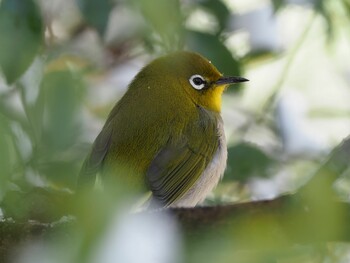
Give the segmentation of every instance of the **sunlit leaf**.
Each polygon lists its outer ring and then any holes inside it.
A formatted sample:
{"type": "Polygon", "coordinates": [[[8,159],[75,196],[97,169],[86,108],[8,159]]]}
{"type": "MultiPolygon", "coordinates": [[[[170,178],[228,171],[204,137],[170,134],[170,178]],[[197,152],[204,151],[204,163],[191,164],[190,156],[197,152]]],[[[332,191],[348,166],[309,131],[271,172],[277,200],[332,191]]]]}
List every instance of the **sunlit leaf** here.
{"type": "Polygon", "coordinates": [[[3,0],[0,4],[0,34],[1,38],[0,45],[0,66],[8,83],[13,83],[18,77],[22,75],[32,62],[40,47],[43,41],[43,25],[39,10],[32,0],[3,0]]]}
{"type": "Polygon", "coordinates": [[[194,31],[188,31],[186,40],[188,46],[191,50],[199,53],[203,55],[209,59],[224,75],[229,76],[237,76],[241,75],[241,71],[240,64],[233,56],[226,46],[222,43],[218,37],[210,34],[194,31]]]}
{"type": "Polygon", "coordinates": [[[108,24],[109,16],[114,4],[112,0],[101,0],[97,1],[93,0],[77,0],[78,5],[87,23],[95,28],[96,28],[99,33],[99,34],[103,36],[106,30],[108,24]]]}
{"type": "Polygon", "coordinates": [[[244,181],[256,176],[263,177],[269,177],[269,169],[274,163],[275,165],[275,161],[255,145],[248,143],[240,143],[228,148],[228,155],[227,168],[224,176],[224,180],[230,181],[231,180],[237,180],[244,181]]]}

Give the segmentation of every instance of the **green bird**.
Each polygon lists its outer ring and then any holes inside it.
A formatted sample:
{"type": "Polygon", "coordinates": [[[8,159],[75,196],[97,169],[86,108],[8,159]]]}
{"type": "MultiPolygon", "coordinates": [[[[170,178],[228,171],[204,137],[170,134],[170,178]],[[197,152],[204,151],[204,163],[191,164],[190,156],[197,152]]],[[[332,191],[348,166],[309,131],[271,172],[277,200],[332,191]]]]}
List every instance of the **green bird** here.
{"type": "Polygon", "coordinates": [[[130,187],[151,191],[152,200],[164,207],[192,207],[203,201],[218,183],[224,172],[226,166],[227,150],[222,118],[220,114],[222,94],[228,85],[235,83],[247,81],[247,79],[239,77],[224,77],[207,59],[196,53],[180,51],[156,59],[142,69],[130,84],[126,93],[114,107],[110,113],[104,126],[93,144],[92,149],[85,161],[78,179],[78,187],[92,186],[95,182],[96,174],[101,172],[104,184],[110,187],[114,183],[125,184],[130,187]]]}

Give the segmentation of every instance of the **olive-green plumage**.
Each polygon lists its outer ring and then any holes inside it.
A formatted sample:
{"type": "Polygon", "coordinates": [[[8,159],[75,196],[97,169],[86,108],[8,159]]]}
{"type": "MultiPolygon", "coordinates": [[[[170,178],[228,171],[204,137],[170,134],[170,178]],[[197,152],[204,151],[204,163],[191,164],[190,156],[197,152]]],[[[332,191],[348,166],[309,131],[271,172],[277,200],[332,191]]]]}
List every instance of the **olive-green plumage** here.
{"type": "Polygon", "coordinates": [[[95,140],[92,149],[83,166],[78,183],[81,186],[94,183],[97,171],[107,174],[105,180],[111,177],[115,180],[137,187],[143,187],[152,191],[152,195],[162,206],[193,206],[204,199],[206,195],[217,183],[224,170],[226,161],[226,148],[222,122],[220,115],[221,105],[221,95],[228,84],[247,80],[239,77],[223,78],[221,73],[206,59],[195,53],[181,51],[165,56],[155,60],[141,70],[130,84],[127,92],[112,110],[101,132],[95,140]]]}

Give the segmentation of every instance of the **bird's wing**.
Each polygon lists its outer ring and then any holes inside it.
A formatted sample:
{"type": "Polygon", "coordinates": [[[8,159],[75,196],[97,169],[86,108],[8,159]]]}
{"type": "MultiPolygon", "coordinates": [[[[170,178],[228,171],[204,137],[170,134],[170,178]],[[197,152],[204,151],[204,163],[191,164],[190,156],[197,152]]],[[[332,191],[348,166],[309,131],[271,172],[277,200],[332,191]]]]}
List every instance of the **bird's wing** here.
{"type": "Polygon", "coordinates": [[[96,175],[100,170],[102,166],[104,158],[105,158],[111,143],[111,139],[113,130],[112,131],[112,126],[107,124],[97,137],[95,141],[89,154],[85,160],[79,175],[77,185],[78,189],[85,188],[91,188],[94,186],[96,179],[96,175]]]}
{"type": "Polygon", "coordinates": [[[185,131],[180,141],[172,142],[171,140],[161,149],[152,162],[147,172],[146,179],[155,199],[163,205],[167,206],[173,203],[186,193],[191,188],[201,175],[212,159],[218,147],[219,143],[217,128],[217,120],[213,114],[199,107],[199,113],[200,117],[198,122],[190,125],[185,131]]]}

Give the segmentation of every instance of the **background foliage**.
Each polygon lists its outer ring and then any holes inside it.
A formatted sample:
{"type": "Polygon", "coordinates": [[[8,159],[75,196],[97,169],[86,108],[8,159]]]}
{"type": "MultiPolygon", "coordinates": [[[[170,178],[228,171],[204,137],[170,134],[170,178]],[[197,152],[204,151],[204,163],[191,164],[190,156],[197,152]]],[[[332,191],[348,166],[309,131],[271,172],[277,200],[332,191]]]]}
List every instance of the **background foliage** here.
{"type": "MultiPolygon", "coordinates": [[[[244,87],[229,90],[225,95],[223,113],[229,145],[228,167],[223,181],[205,203],[213,205],[275,197],[298,189],[324,161],[330,150],[349,134],[350,110],[350,44],[350,0],[318,0],[228,1],[206,0],[190,1],[168,0],[99,1],[89,0],[65,1],[56,0],[0,0],[0,205],[3,216],[17,220],[37,219],[42,222],[51,222],[67,215],[75,204],[72,199],[77,174],[91,144],[101,128],[110,109],[125,91],[128,83],[141,67],[153,58],[178,49],[186,49],[199,52],[209,59],[226,75],[241,75],[251,80],[244,87]]],[[[153,219],[141,224],[137,219],[127,220],[121,212],[128,190],[119,189],[113,199],[100,193],[89,197],[78,207],[84,225],[70,231],[72,243],[69,247],[59,233],[45,250],[40,242],[29,243],[15,260],[21,262],[59,262],[110,262],[115,255],[110,251],[118,251],[120,262],[148,262],[224,262],[235,259],[250,262],[347,262],[350,254],[348,244],[327,244],[321,247],[304,247],[293,249],[286,254],[268,254],[240,253],[246,249],[260,249],[265,240],[239,247],[228,234],[221,239],[208,236],[207,240],[194,240],[193,245],[185,244],[178,234],[176,223],[170,218],[153,219]],[[144,239],[141,252],[133,255],[139,233],[144,239]],[[156,241],[157,248],[145,246],[156,241]]],[[[339,198],[348,202],[350,189],[349,172],[340,175],[334,186],[339,198]]],[[[337,218],[337,211],[327,205],[328,195],[315,194],[332,220],[337,218]]],[[[266,226],[258,217],[255,230],[266,234],[259,225],[266,226]]]]}

